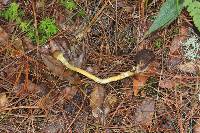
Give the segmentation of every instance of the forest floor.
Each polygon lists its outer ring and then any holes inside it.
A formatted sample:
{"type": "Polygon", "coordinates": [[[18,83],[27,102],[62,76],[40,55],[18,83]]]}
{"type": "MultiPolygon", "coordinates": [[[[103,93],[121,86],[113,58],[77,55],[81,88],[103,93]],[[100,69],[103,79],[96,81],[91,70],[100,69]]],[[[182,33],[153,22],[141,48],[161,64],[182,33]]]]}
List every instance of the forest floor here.
{"type": "MultiPolygon", "coordinates": [[[[0,132],[10,133],[11,132],[29,132],[60,133],[68,132],[87,133],[117,133],[121,132],[144,133],[153,132],[162,133],[180,133],[189,132],[200,133],[200,89],[199,80],[200,60],[189,57],[187,50],[183,44],[192,38],[199,38],[200,32],[196,30],[191,20],[186,11],[182,12],[178,19],[168,26],[149,35],[148,37],[144,38],[144,34],[148,30],[159,11],[164,0],[143,0],[139,1],[127,0],[59,0],[53,0],[25,1],[19,0],[14,4],[18,6],[18,14],[22,16],[20,19],[16,19],[14,14],[10,13],[14,10],[8,12],[13,17],[0,17],[0,132]],[[142,70],[134,75],[123,79],[105,84],[99,84],[79,73],[69,70],[59,61],[52,55],[56,51],[61,51],[66,59],[73,65],[89,72],[99,77],[104,78],[111,77],[130,70],[134,72],[134,68],[142,67],[142,70]],[[28,28],[24,22],[30,22],[28,28]],[[42,21],[46,23],[42,26],[42,21]],[[48,28],[47,31],[43,27],[48,28]]],[[[0,4],[0,10],[4,11],[9,8],[11,1],[7,0],[2,0],[0,4]]]]}

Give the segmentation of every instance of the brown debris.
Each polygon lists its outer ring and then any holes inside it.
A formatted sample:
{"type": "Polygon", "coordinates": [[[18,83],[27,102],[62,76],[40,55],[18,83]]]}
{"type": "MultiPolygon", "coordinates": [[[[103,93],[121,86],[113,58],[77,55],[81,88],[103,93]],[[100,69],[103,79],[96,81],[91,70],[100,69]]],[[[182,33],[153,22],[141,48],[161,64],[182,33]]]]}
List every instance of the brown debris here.
{"type": "Polygon", "coordinates": [[[150,126],[152,123],[153,117],[155,110],[155,101],[150,99],[145,99],[142,103],[137,109],[135,114],[136,118],[135,119],[136,123],[139,123],[146,126],[150,126]]]}
{"type": "Polygon", "coordinates": [[[93,90],[91,94],[90,95],[90,105],[92,109],[92,113],[94,117],[100,117],[103,113],[103,109],[102,109],[105,96],[105,89],[100,85],[96,85],[93,90]]]}

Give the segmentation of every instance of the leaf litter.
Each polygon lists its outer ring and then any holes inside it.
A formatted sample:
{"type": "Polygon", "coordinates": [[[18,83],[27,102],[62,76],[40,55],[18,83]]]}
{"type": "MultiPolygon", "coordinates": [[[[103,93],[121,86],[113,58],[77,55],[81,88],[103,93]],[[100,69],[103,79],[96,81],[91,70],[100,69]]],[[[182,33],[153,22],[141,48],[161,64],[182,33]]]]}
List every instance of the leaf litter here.
{"type": "Polygon", "coordinates": [[[135,113],[135,117],[136,117],[135,119],[136,123],[141,123],[142,125],[149,126],[152,124],[153,117],[155,110],[155,101],[151,99],[145,99],[137,109],[135,113]]]}
{"type": "MultiPolygon", "coordinates": [[[[144,69],[145,63],[138,65],[139,61],[134,57],[139,46],[138,41],[151,20],[149,19],[160,4],[149,1],[145,7],[146,9],[138,9],[141,3],[126,1],[118,1],[119,3],[111,1],[107,3],[102,1],[98,2],[90,1],[92,2],[76,1],[76,9],[73,11],[66,11],[62,5],[52,0],[51,4],[44,2],[40,2],[40,7],[34,6],[33,2],[20,3],[26,14],[31,6],[34,14],[38,21],[44,16],[48,16],[55,17],[62,30],[48,41],[46,45],[42,46],[37,46],[24,36],[19,30],[15,24],[6,21],[1,18],[2,27],[0,27],[0,68],[4,68],[0,78],[0,89],[4,91],[0,93],[0,106],[6,107],[9,102],[9,112],[3,111],[1,123],[2,128],[0,130],[15,132],[77,132],[114,132],[115,129],[121,132],[137,132],[141,131],[152,132],[162,132],[169,131],[173,132],[191,127],[198,132],[198,124],[195,126],[189,123],[198,117],[198,113],[193,113],[194,109],[193,105],[199,86],[198,84],[199,64],[198,60],[194,61],[188,61],[184,59],[180,42],[188,37],[187,26],[182,25],[185,21],[189,22],[187,16],[181,15],[178,23],[176,22],[164,31],[162,30],[152,36],[163,38],[164,42],[163,48],[155,49],[152,46],[154,40],[150,37],[142,42],[143,47],[140,49],[151,49],[155,55],[155,60],[147,61],[156,66],[156,69],[150,66],[144,71],[134,77],[102,86],[90,81],[86,78],[65,69],[61,63],[56,61],[51,55],[55,50],[59,50],[65,53],[65,57],[69,62],[78,67],[85,68],[101,77],[121,72],[127,70],[131,70],[134,65],[144,69]],[[157,94],[139,96],[140,88],[151,88],[157,94]],[[86,27],[86,28],[78,41],[74,37],[81,27],[86,27]],[[86,17],[75,16],[80,9],[88,13],[86,17]],[[137,19],[140,11],[145,22],[138,22],[137,19]],[[179,28],[179,35],[170,33],[171,29],[179,28]],[[26,71],[20,65],[24,66],[24,64],[30,64],[30,70],[26,71]],[[149,77],[154,77],[154,81],[146,83],[149,77]],[[130,35],[123,32],[130,28],[130,35]],[[126,94],[126,90],[131,90],[131,94],[126,94]],[[176,116],[180,119],[180,113],[183,118],[176,121],[176,116]],[[26,78],[18,78],[24,74],[26,78]],[[8,130],[7,125],[13,125],[8,130]],[[86,101],[82,97],[89,97],[86,101]],[[14,42],[9,39],[16,38],[14,42]],[[4,30],[4,26],[9,28],[4,30]],[[3,114],[7,113],[8,117],[3,114]],[[89,18],[93,18],[91,22],[89,18]],[[97,121],[100,117],[101,121],[97,121]],[[37,10],[43,8],[43,10],[37,10]]],[[[145,56],[147,60],[150,58],[143,53],[140,57],[145,56]]],[[[154,31],[158,27],[154,27],[150,32],[154,31]]],[[[32,18],[28,14],[25,18],[32,18]]]]}

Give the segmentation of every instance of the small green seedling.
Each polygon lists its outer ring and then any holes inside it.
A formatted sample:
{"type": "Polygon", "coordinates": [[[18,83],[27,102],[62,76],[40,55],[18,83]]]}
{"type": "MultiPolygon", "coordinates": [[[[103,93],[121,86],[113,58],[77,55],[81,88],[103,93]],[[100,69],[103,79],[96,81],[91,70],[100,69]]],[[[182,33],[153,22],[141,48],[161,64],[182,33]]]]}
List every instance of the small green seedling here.
{"type": "Polygon", "coordinates": [[[159,38],[155,40],[154,44],[154,48],[159,49],[161,48],[163,44],[163,40],[160,38],[159,38]]]}

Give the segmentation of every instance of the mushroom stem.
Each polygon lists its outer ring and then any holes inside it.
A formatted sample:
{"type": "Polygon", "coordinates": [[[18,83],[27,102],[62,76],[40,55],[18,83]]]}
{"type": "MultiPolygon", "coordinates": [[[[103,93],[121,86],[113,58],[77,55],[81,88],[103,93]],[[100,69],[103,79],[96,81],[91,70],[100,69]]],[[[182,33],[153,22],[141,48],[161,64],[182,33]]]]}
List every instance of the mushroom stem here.
{"type": "Polygon", "coordinates": [[[135,71],[131,72],[133,71],[129,71],[123,72],[121,74],[114,76],[102,79],[84,70],[74,66],[70,64],[69,63],[64,57],[62,52],[58,51],[55,51],[53,54],[54,58],[55,58],[64,64],[66,67],[67,68],[71,70],[79,73],[96,82],[101,84],[105,84],[115,81],[121,80],[128,77],[133,76],[135,73],[135,71]]]}

